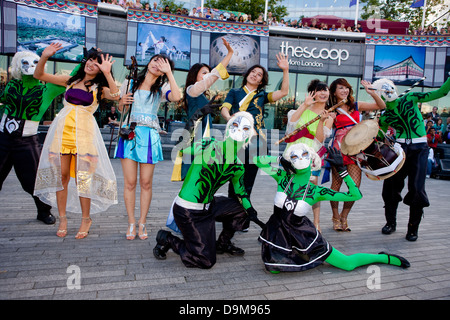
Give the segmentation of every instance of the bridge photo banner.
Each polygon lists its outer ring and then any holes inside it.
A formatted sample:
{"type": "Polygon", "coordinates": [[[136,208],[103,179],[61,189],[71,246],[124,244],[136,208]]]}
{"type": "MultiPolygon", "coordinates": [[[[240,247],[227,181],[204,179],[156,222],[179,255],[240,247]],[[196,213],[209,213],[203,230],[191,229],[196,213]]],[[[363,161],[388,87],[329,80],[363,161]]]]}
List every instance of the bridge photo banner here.
{"type": "Polygon", "coordinates": [[[90,47],[96,46],[97,14],[97,2],[90,0],[69,1],[35,0],[9,0],[3,2],[2,12],[4,23],[3,53],[14,53],[20,51],[32,51],[39,55],[50,43],[55,42],[61,43],[64,47],[53,58],[53,60],[79,62],[83,57],[83,46],[90,47]]]}

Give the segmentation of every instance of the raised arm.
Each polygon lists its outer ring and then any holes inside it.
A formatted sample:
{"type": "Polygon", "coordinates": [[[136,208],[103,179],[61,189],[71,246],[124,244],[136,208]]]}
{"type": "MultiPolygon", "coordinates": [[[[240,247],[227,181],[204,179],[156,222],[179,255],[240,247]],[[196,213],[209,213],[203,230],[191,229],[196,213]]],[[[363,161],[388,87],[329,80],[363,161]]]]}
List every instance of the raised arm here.
{"type": "Polygon", "coordinates": [[[204,93],[207,90],[220,78],[223,80],[228,79],[229,75],[226,69],[227,66],[232,57],[234,50],[226,40],[225,38],[222,38],[224,44],[228,51],[227,55],[224,58],[210,73],[204,75],[203,79],[190,86],[186,90],[187,94],[192,97],[197,97],[204,93]]]}
{"type": "Polygon", "coordinates": [[[378,110],[382,110],[386,108],[386,104],[376,92],[375,90],[370,90],[371,83],[367,81],[363,80],[362,79],[361,83],[364,87],[367,93],[373,98],[374,102],[370,102],[358,101],[358,107],[359,111],[367,111],[378,110]]]}
{"type": "Polygon", "coordinates": [[[112,64],[114,64],[115,60],[112,60],[112,56],[108,54],[105,56],[101,53],[102,62],[100,65],[97,61],[96,64],[107,80],[108,84],[108,87],[103,87],[102,98],[104,98],[110,100],[119,100],[120,98],[120,94],[119,89],[118,89],[114,79],[111,74],[112,64]]]}
{"type": "Polygon", "coordinates": [[[430,92],[424,93],[419,93],[417,92],[407,94],[410,95],[416,98],[418,103],[419,102],[427,102],[439,99],[447,95],[450,90],[450,76],[443,85],[438,89],[430,92]]]}
{"type": "Polygon", "coordinates": [[[37,79],[46,82],[55,84],[61,86],[67,86],[67,82],[71,77],[67,75],[56,75],[50,74],[45,72],[45,65],[49,58],[55,54],[58,50],[62,49],[62,45],[59,43],[52,43],[44,49],[37,65],[33,76],[37,79]]]}
{"type": "Polygon", "coordinates": [[[293,112],[291,116],[288,120],[289,122],[294,123],[298,121],[305,110],[309,107],[314,104],[314,100],[316,93],[317,92],[310,92],[305,94],[305,99],[301,105],[293,112]]]}
{"type": "Polygon", "coordinates": [[[287,56],[280,52],[276,56],[277,60],[277,64],[283,72],[283,77],[282,84],[280,90],[278,90],[272,93],[272,101],[276,101],[288,95],[289,91],[289,62],[287,56]]]}
{"type": "Polygon", "coordinates": [[[178,102],[181,98],[181,93],[174,77],[169,63],[166,59],[158,59],[157,62],[161,71],[161,72],[165,73],[168,79],[169,84],[171,91],[168,96],[170,102],[178,102]]]}
{"type": "Polygon", "coordinates": [[[253,159],[254,164],[260,168],[265,172],[271,176],[278,182],[286,176],[286,171],[281,169],[279,166],[282,157],[278,157],[267,155],[265,156],[254,156],[253,159]]]}

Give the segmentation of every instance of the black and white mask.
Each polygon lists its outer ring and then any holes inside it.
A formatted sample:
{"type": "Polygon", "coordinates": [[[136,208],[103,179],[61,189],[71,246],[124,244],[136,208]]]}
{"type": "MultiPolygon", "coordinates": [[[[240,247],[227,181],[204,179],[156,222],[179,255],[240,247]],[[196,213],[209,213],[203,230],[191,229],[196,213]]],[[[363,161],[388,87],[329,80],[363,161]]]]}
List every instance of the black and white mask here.
{"type": "Polygon", "coordinates": [[[23,57],[21,60],[20,66],[22,74],[25,75],[33,75],[36,68],[37,64],[39,60],[33,57],[27,56],[29,57],[23,57]]]}
{"type": "Polygon", "coordinates": [[[295,169],[300,170],[304,169],[309,167],[311,163],[311,155],[309,151],[305,148],[295,148],[290,151],[289,155],[289,159],[295,169]]]}
{"type": "Polygon", "coordinates": [[[253,124],[249,121],[249,119],[243,116],[238,116],[231,120],[227,128],[229,137],[236,141],[247,141],[251,136],[253,128],[253,124]]]}

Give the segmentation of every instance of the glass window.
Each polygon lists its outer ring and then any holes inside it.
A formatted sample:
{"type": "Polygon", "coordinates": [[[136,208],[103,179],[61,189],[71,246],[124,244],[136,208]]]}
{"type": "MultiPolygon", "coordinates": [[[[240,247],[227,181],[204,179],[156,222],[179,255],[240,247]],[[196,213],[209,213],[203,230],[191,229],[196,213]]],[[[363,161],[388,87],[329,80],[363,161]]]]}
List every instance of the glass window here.
{"type": "MultiPolygon", "coordinates": [[[[287,96],[279,100],[274,103],[265,105],[265,112],[264,116],[265,126],[268,129],[284,129],[286,125],[287,121],[286,115],[289,110],[293,108],[295,97],[296,74],[290,72],[289,77],[289,92],[287,96]]],[[[283,78],[283,72],[269,72],[269,83],[266,89],[267,92],[271,92],[279,90],[281,86],[283,78]]]]}
{"type": "MultiPolygon", "coordinates": [[[[162,103],[158,111],[158,116],[162,119],[166,119],[164,120],[170,119],[171,115],[173,120],[178,121],[182,121],[186,122],[187,118],[186,113],[183,108],[183,101],[182,99],[178,102],[162,103]]],[[[183,93],[187,74],[187,72],[183,71],[174,71],[173,74],[176,82],[179,88],[181,93],[183,93]]]]}
{"type": "Polygon", "coordinates": [[[0,56],[0,78],[1,76],[0,85],[0,95],[2,95],[7,82],[8,82],[9,78],[8,80],[8,56],[0,56]]]}
{"type": "MultiPolygon", "coordinates": [[[[431,112],[433,107],[438,107],[438,113],[447,117],[449,112],[450,102],[450,94],[439,99],[423,103],[421,109],[422,113],[427,113],[431,112]]],[[[434,91],[438,89],[439,88],[424,88],[423,93],[434,91]]]]}

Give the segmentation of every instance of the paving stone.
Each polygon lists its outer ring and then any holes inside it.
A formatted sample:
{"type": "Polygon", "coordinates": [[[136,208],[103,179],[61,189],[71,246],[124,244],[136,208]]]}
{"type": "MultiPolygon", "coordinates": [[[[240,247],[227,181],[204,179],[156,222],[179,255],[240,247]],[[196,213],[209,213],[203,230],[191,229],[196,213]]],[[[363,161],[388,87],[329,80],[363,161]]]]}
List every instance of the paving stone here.
{"type": "MultiPolygon", "coordinates": [[[[391,235],[380,234],[385,221],[381,195],[382,183],[363,178],[361,187],[363,199],[356,202],[349,216],[349,223],[352,233],[335,232],[332,228],[330,203],[321,203],[321,226],[323,235],[333,247],[346,254],[362,252],[375,253],[386,251],[406,257],[411,263],[410,269],[400,269],[394,266],[378,265],[381,277],[380,289],[369,289],[368,284],[368,266],[351,271],[339,270],[326,263],[314,269],[298,273],[271,274],[265,271],[261,258],[261,246],[258,240],[260,228],[252,223],[248,232],[237,232],[233,241],[247,253],[243,256],[218,255],[216,265],[208,270],[184,267],[178,255],[169,250],[167,260],[161,261],[154,259],[152,252],[157,231],[166,228],[165,223],[171,204],[182,184],[170,181],[173,165],[169,159],[158,163],[155,170],[153,198],[147,221],[149,240],[126,240],[127,217],[123,200],[123,179],[120,160],[111,159],[118,181],[119,203],[107,211],[92,215],[93,223],[88,237],[81,240],[73,239],[81,222],[81,215],[68,213],[68,235],[63,240],[55,236],[57,225],[49,226],[37,221],[33,199],[22,190],[14,172],[9,175],[0,194],[0,299],[5,300],[192,300],[383,300],[450,300],[450,228],[449,199],[443,195],[449,190],[450,180],[427,179],[426,188],[432,206],[425,209],[425,216],[419,230],[419,239],[413,243],[405,240],[409,208],[403,204],[399,205],[397,231],[391,235]],[[80,289],[70,287],[73,274],[71,267],[80,269],[80,289]]],[[[251,199],[261,220],[267,220],[272,212],[276,185],[270,176],[259,173],[251,199]]],[[[217,234],[221,231],[221,225],[216,223],[217,234]]],[[[218,191],[226,194],[227,186],[218,191]]],[[[136,217],[139,211],[137,200],[136,217]]],[[[57,208],[52,211],[57,216],[57,208]]]]}

